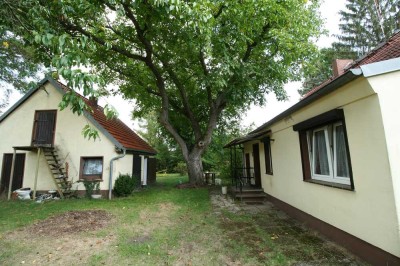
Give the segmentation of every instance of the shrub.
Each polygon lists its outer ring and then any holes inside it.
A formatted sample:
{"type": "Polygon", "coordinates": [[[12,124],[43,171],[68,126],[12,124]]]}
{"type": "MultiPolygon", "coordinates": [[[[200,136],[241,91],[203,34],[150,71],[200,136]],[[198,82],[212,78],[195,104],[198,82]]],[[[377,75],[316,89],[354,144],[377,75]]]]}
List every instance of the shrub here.
{"type": "Polygon", "coordinates": [[[123,174],[120,174],[115,181],[114,187],[113,191],[114,191],[115,196],[120,197],[128,196],[131,194],[138,184],[138,178],[127,174],[121,175],[123,174]]]}
{"type": "Polygon", "coordinates": [[[98,181],[94,181],[84,180],[83,183],[86,190],[85,192],[85,196],[89,199],[92,199],[91,195],[95,192],[99,193],[100,189],[100,182],[98,181]]]}
{"type": "Polygon", "coordinates": [[[179,162],[174,169],[174,171],[180,174],[181,175],[187,175],[187,167],[185,163],[183,162],[179,162]]]}

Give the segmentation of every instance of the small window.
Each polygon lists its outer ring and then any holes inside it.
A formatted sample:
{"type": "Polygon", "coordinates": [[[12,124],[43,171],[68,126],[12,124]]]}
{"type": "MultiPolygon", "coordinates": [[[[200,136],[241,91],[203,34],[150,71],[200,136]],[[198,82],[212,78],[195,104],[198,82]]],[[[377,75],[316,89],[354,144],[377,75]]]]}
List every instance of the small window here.
{"type": "Polygon", "coordinates": [[[270,142],[271,144],[271,139],[268,137],[263,139],[264,147],[264,154],[265,160],[266,174],[271,175],[273,175],[272,160],[271,147],[270,142]]]}
{"type": "Polygon", "coordinates": [[[304,180],[347,189],[354,189],[352,178],[350,157],[348,149],[343,110],[336,109],[312,118],[298,124],[293,127],[294,130],[299,132],[300,145],[304,180]]]}
{"type": "Polygon", "coordinates": [[[102,179],[103,167],[103,158],[101,157],[81,157],[80,178],[81,179],[87,180],[91,180],[102,179]]]}

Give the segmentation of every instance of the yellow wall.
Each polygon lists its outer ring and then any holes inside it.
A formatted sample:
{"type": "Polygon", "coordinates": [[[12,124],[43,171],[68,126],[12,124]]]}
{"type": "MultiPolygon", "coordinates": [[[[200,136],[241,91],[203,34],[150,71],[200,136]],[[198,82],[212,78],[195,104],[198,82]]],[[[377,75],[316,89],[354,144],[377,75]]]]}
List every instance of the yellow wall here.
{"type": "MultiPolygon", "coordinates": [[[[395,255],[400,257],[400,247],[398,213],[395,204],[393,186],[386,143],[379,98],[369,83],[367,79],[361,77],[340,89],[307,106],[274,124],[270,127],[272,134],[271,151],[272,155],[273,175],[266,175],[263,149],[263,145],[260,141],[260,158],[263,190],[267,193],[313,216],[395,255]],[[351,191],[305,182],[303,180],[300,149],[298,132],[293,131],[293,125],[335,108],[343,108],[348,137],[355,191],[351,191]]],[[[397,148],[392,152],[398,154],[400,125],[397,118],[396,126],[397,134],[393,134],[389,141],[396,138],[397,148]]],[[[392,102],[392,109],[396,108],[394,102],[400,98],[392,96],[384,99],[392,102]]],[[[253,142],[245,143],[245,152],[251,152],[253,142]]],[[[397,174],[395,182],[399,182],[397,174]]],[[[400,158],[396,157],[398,163],[400,158]]]]}
{"type": "MultiPolygon", "coordinates": [[[[79,179],[80,160],[81,156],[98,156],[103,157],[103,182],[101,182],[101,190],[108,190],[110,165],[110,160],[114,157],[120,155],[115,150],[114,144],[103,134],[99,131],[100,138],[94,141],[85,139],[81,133],[83,128],[89,121],[83,116],[79,116],[72,113],[68,108],[63,111],[57,110],[55,139],[54,144],[59,150],[60,158],[65,158],[69,165],[69,178],[75,182],[79,179]]],[[[62,99],[61,93],[54,88],[49,82],[45,85],[48,95],[43,89],[36,92],[5,119],[0,123],[0,135],[2,140],[0,143],[0,163],[2,163],[4,153],[13,153],[13,146],[30,146],[31,142],[33,125],[35,110],[55,110],[62,99]]],[[[17,151],[26,153],[25,169],[23,187],[31,187],[33,190],[37,156],[37,152],[21,151],[17,151]]],[[[47,190],[55,188],[47,163],[41,155],[37,190],[47,190]]],[[[125,158],[114,161],[113,182],[119,173],[132,173],[132,155],[126,155],[125,158]]],[[[85,190],[82,183],[74,183],[73,189],[85,190]]]]}

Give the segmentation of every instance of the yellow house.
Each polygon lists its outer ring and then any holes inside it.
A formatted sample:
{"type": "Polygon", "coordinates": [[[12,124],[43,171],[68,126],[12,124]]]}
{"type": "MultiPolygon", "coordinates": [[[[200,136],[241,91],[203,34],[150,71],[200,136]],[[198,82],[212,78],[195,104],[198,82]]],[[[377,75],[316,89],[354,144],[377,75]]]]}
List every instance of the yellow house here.
{"type": "Polygon", "coordinates": [[[85,189],[82,183],[76,181],[91,180],[100,181],[100,189],[103,195],[108,195],[111,199],[111,190],[118,174],[128,174],[140,178],[142,186],[155,181],[155,174],[156,168],[154,156],[156,151],[120,120],[116,119],[107,120],[102,107],[98,105],[96,100],[89,100],[80,96],[91,109],[79,117],[70,110],[59,111],[58,106],[63,96],[69,89],[61,83],[47,77],[35,88],[31,90],[13,106],[0,117],[0,148],[1,178],[0,193],[7,193],[16,189],[29,187],[38,191],[58,190],[62,194],[71,189],[81,191],[85,189]],[[99,137],[96,141],[83,138],[82,129],[87,125],[94,127],[99,132],[99,137]]]}
{"type": "Polygon", "coordinates": [[[347,66],[344,71],[313,90],[298,103],[244,137],[236,139],[227,145],[233,150],[240,148],[244,168],[235,176],[240,186],[247,183],[241,179],[249,175],[253,181],[249,183],[264,190],[267,198],[290,215],[302,221],[307,225],[318,230],[373,265],[400,265],[400,74],[400,33],[397,33],[388,41],[359,60],[347,66]]]}

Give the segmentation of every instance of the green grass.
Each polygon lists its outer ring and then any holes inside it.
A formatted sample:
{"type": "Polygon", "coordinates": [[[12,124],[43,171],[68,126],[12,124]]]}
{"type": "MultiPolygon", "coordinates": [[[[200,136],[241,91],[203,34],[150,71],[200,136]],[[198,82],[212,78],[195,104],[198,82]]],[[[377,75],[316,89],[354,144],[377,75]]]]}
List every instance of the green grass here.
{"type": "Polygon", "coordinates": [[[111,200],[98,200],[78,199],[51,201],[40,204],[27,201],[0,201],[0,265],[13,265],[25,261],[29,264],[62,264],[109,265],[113,264],[128,265],[264,265],[290,265],[297,262],[314,261],[335,265],[335,261],[322,259],[314,254],[330,254],[338,251],[322,248],[321,240],[299,228],[293,229],[287,222],[269,213],[253,214],[233,214],[225,211],[219,216],[215,215],[210,204],[208,188],[188,189],[178,189],[174,187],[181,182],[186,182],[188,178],[177,175],[159,175],[157,179],[157,184],[144,189],[126,198],[118,198],[111,200]],[[86,210],[100,209],[108,211],[114,217],[110,226],[97,231],[72,234],[66,237],[57,239],[46,237],[39,238],[28,235],[22,230],[33,223],[70,210],[86,210]],[[61,250],[53,250],[59,246],[61,250]]]}

